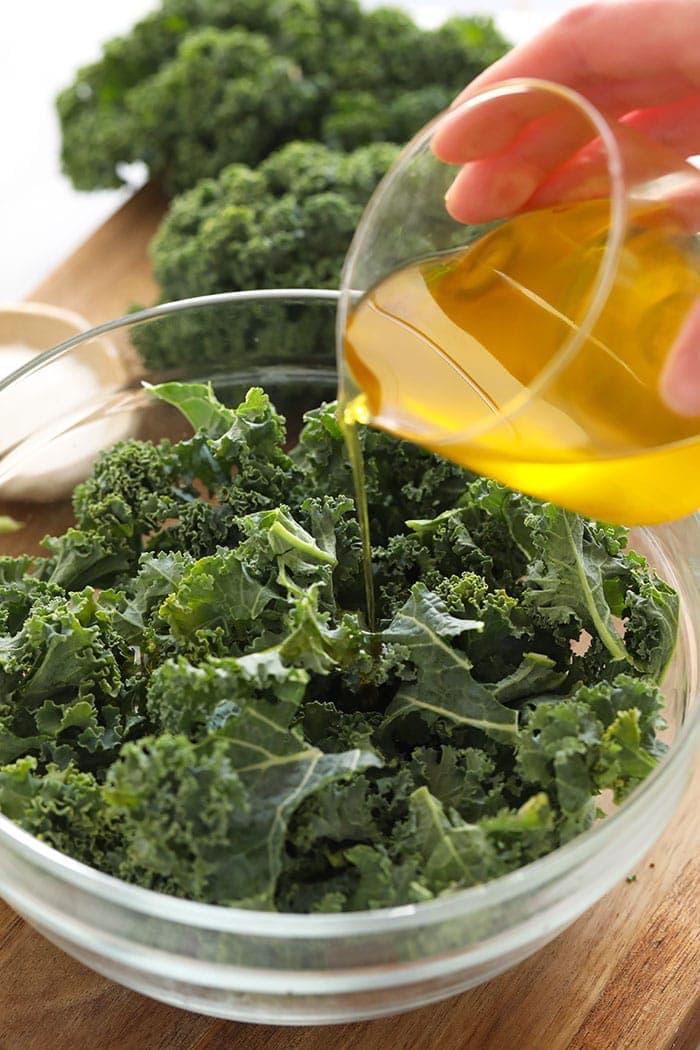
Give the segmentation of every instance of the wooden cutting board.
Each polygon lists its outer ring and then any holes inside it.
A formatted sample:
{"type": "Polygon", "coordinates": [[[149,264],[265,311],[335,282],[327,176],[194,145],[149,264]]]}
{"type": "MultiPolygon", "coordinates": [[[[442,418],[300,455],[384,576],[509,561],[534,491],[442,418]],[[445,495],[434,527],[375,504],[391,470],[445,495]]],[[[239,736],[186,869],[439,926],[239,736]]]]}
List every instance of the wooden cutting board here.
{"type": "MultiPolygon", "coordinates": [[[[45,941],[7,907],[0,903],[0,1050],[219,1050],[328,1050],[416,1050],[438,1047],[442,1050],[697,1050],[700,1040],[700,768],[675,819],[648,856],[635,869],[636,880],[620,884],[561,936],[527,961],[489,983],[441,1003],[398,1017],[335,1027],[289,1029],[214,1020],[156,1003],[94,974],[45,941]]],[[[158,293],[149,269],[146,247],[166,207],[155,188],[145,187],[36,289],[30,298],[75,309],[95,324],[125,312],[133,302],[150,304],[158,293]]]]}

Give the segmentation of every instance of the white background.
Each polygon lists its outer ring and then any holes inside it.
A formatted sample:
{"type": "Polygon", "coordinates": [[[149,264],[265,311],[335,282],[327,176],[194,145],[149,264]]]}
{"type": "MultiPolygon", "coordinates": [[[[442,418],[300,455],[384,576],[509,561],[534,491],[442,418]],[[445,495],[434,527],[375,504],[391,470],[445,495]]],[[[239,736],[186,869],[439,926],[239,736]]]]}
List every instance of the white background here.
{"type": "MultiPolygon", "coordinates": [[[[53,106],[54,95],[71,80],[77,67],[97,59],[102,41],[128,30],[132,24],[156,6],[156,0],[39,0],[0,0],[0,116],[3,135],[0,156],[0,302],[22,298],[128,196],[128,190],[78,194],[60,173],[58,128],[53,106]]],[[[515,43],[532,35],[573,3],[558,0],[382,0],[408,10],[424,25],[439,23],[451,14],[490,13],[507,39],[515,43]]],[[[379,6],[380,0],[367,0],[367,6],[379,6]]]]}

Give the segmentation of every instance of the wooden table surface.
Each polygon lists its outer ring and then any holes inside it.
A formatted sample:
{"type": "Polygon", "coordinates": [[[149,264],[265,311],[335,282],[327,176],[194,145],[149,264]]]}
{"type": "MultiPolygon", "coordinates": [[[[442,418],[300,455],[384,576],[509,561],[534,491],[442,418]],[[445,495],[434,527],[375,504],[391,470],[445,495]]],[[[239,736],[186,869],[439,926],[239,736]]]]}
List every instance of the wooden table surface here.
{"type": "MultiPolygon", "coordinates": [[[[432,1047],[448,1050],[696,1050],[700,1044],[700,769],[696,769],[682,806],[656,846],[635,869],[636,880],[620,884],[570,928],[524,963],[486,984],[438,1004],[396,1017],[329,1028],[279,1028],[215,1020],[157,1003],[89,971],[43,939],[5,905],[0,903],[0,1050],[228,1050],[355,1050],[418,1050],[432,1047]]],[[[148,266],[146,246],[163,212],[164,203],[152,186],[144,188],[35,291],[31,299],[72,307],[94,323],[124,313],[133,302],[155,302],[156,290],[148,266]]]]}

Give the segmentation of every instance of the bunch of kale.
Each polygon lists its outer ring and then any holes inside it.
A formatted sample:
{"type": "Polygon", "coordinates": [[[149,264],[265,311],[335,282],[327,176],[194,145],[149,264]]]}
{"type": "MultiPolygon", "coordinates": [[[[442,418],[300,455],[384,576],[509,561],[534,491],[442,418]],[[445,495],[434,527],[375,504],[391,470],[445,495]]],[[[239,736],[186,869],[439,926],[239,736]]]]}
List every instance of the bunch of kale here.
{"type": "MultiPolygon", "coordinates": [[[[279,288],[337,288],[344,258],[366,202],[399,150],[393,145],[378,142],[346,154],[314,142],[293,142],[269,157],[255,170],[241,164],[228,165],[216,179],[203,179],[192,189],[175,198],[150,248],[154,274],[160,285],[162,301],[240,289],[279,288]]],[[[217,306],[214,310],[192,310],[135,328],[133,338],[146,365],[153,370],[185,368],[199,376],[223,367],[230,372],[257,363],[279,364],[285,360],[324,361],[333,342],[334,312],[306,304],[301,310],[292,303],[267,303],[256,305],[217,306]]]]}
{"type": "Polygon", "coordinates": [[[166,0],[128,34],[106,43],[101,60],[80,70],[73,83],[58,98],[64,169],[78,189],[92,189],[120,185],[119,166],[139,160],[147,164],[151,177],[162,180],[169,192],[180,192],[204,177],[214,177],[232,161],[255,166],[274,150],[292,140],[314,139],[347,150],[374,141],[403,142],[450,101],[469,80],[503,53],[506,45],[488,18],[452,19],[436,30],[420,30],[403,11],[387,8],[366,12],[353,0],[166,0]]]}
{"type": "Polygon", "coordinates": [[[678,596],[626,547],[626,534],[484,481],[426,452],[376,432],[363,432],[378,614],[374,632],[365,621],[359,537],[344,446],[332,404],[309,412],[298,445],[286,453],[284,422],[261,389],[253,389],[235,410],[218,404],[207,386],[166,384],[153,392],[185,414],[195,432],[180,443],[124,441],[105,454],[74,495],[76,526],[46,542],[46,558],[0,558],[0,809],[40,839],[99,869],[150,888],[203,901],[291,911],[348,910],[425,900],[502,875],[545,854],[592,824],[598,792],[609,788],[619,801],[653,768],[660,751],[660,681],[675,646],[678,596]]]}
{"type": "MultiPolygon", "coordinates": [[[[126,164],[141,161],[175,199],[150,251],[162,301],[230,290],[275,287],[338,287],[342,262],[365,204],[398,152],[397,147],[444,107],[469,80],[503,53],[507,47],[488,18],[452,19],[436,30],[420,30],[403,11],[387,8],[366,12],[353,0],[163,0],[161,7],[122,37],[108,42],[100,61],[79,71],[73,84],[58,96],[63,168],[78,189],[119,186],[126,164]]],[[[226,358],[228,347],[220,312],[211,312],[135,330],[135,341],[146,366],[156,372],[180,367],[183,375],[226,358]]],[[[280,307],[263,310],[239,335],[250,346],[253,327],[261,337],[289,327],[290,311],[280,307]]],[[[331,342],[332,320],[326,315],[306,338],[311,357],[331,342]]]]}

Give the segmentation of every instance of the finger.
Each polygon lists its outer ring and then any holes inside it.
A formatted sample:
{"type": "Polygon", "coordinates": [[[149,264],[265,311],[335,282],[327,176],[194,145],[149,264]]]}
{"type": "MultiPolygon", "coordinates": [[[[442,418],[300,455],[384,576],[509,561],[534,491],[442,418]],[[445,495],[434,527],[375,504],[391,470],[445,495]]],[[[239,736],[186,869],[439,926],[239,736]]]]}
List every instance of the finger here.
{"type": "MultiPolygon", "coordinates": [[[[554,157],[561,163],[566,157],[566,148],[571,155],[596,135],[595,128],[590,118],[571,101],[546,92],[532,91],[479,102],[475,101],[465,109],[448,113],[436,126],[431,146],[435,155],[447,163],[465,163],[502,151],[528,136],[528,146],[531,159],[540,154],[543,159],[553,151],[553,142],[560,143],[554,157]]],[[[604,115],[613,132],[619,123],[633,128],[666,145],[677,148],[683,159],[700,151],[700,92],[664,106],[656,106],[621,115],[618,123],[608,112],[604,115]]]]}
{"type": "Polygon", "coordinates": [[[474,100],[459,110],[447,112],[435,127],[431,141],[431,149],[437,157],[447,163],[462,164],[499,151],[511,145],[530,126],[559,114],[562,122],[566,120],[567,110],[570,119],[575,119],[578,112],[572,103],[563,103],[561,97],[553,92],[520,90],[496,97],[474,100]]]}
{"type": "Polygon", "coordinates": [[[673,148],[686,157],[700,153],[700,93],[666,105],[647,108],[630,113],[622,117],[621,123],[627,127],[633,128],[658,142],[673,148]]]}
{"type": "Polygon", "coordinates": [[[446,196],[446,206],[454,218],[463,222],[482,222],[516,213],[522,208],[549,174],[567,162],[585,143],[589,143],[596,130],[576,109],[558,107],[556,111],[527,125],[518,138],[511,142],[506,150],[486,156],[478,154],[479,159],[465,163],[446,196]]]}
{"type": "MultiPolygon", "coordinates": [[[[466,164],[456,178],[446,197],[446,209],[458,222],[479,223],[561,203],[610,197],[614,191],[610,170],[610,156],[601,139],[597,138],[576,150],[578,126],[573,123],[539,127],[499,154],[466,164]]],[[[626,124],[617,124],[613,129],[623,164],[626,191],[630,197],[666,205],[684,229],[694,232],[700,229],[700,172],[685,162],[684,152],[651,139],[636,128],[626,124]]],[[[667,128],[665,138],[675,142],[676,132],[667,128]]]]}
{"type": "Polygon", "coordinates": [[[445,198],[445,205],[449,214],[457,221],[466,224],[477,224],[511,216],[523,210],[537,188],[542,178],[542,170],[525,162],[518,164],[497,162],[492,159],[487,162],[474,162],[463,166],[453,182],[445,198]]]}
{"type": "MultiPolygon", "coordinates": [[[[613,130],[622,161],[625,189],[630,200],[651,202],[666,206],[682,223],[684,229],[694,232],[700,229],[697,217],[700,198],[700,172],[685,160],[686,146],[679,152],[678,148],[650,138],[636,127],[626,123],[617,123],[613,130]]],[[[540,208],[561,203],[610,196],[612,184],[610,174],[608,153],[601,140],[597,139],[580,150],[557,169],[550,171],[542,180],[527,203],[528,208],[540,208]]],[[[675,144],[676,134],[669,131],[666,138],[675,144]]]]}
{"type": "MultiPolygon", "coordinates": [[[[610,194],[609,153],[601,139],[596,139],[574,155],[556,170],[550,171],[540,184],[533,203],[538,207],[573,200],[578,200],[610,194]]],[[[635,129],[619,124],[614,128],[615,138],[622,160],[625,184],[628,190],[640,183],[655,179],[679,169],[684,162],[675,151],[651,141],[635,129]]]]}
{"type": "Polygon", "coordinates": [[[572,87],[598,105],[617,112],[627,112],[637,108],[668,103],[692,93],[700,87],[700,63],[697,56],[697,41],[700,36],[700,4],[695,0],[664,0],[662,13],[658,0],[618,0],[586,4],[572,9],[530,41],[515,48],[473,81],[458,98],[459,102],[500,81],[515,77],[537,77],[572,87]]]}
{"type": "Polygon", "coordinates": [[[698,300],[688,315],[682,329],[671,350],[661,377],[661,390],[662,398],[673,411],[682,416],[700,416],[700,300],[698,300]]]}

